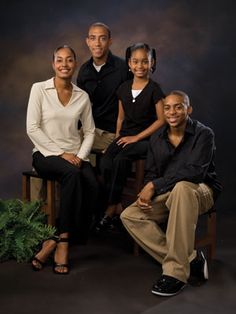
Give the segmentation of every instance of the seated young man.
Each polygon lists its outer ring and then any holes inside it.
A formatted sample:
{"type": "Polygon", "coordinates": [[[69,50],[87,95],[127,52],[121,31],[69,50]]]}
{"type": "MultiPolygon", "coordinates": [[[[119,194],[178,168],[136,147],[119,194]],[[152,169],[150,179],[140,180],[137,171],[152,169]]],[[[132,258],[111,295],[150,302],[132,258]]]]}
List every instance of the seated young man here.
{"type": "Polygon", "coordinates": [[[213,131],[198,121],[192,120],[189,116],[192,111],[188,95],[181,91],[173,91],[164,99],[164,114],[167,124],[151,136],[146,165],[145,184],[138,197],[137,202],[125,209],[121,215],[122,222],[130,234],[142,248],[162,264],[162,276],[154,283],[151,293],[162,296],[171,296],[176,294],[184,288],[190,275],[196,275],[207,280],[207,268],[206,261],[202,252],[198,253],[194,250],[195,232],[198,219],[198,215],[208,211],[213,205],[221,189],[221,185],[216,177],[214,162],[215,148],[213,131]],[[165,232],[159,227],[164,221],[168,224],[165,232]]]}

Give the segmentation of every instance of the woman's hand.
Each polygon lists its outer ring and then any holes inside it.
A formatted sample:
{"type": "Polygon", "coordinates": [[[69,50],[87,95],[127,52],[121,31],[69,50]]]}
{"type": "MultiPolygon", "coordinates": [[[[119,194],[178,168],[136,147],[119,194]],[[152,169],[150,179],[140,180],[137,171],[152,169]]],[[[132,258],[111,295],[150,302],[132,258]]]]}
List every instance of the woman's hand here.
{"type": "Polygon", "coordinates": [[[134,143],[139,141],[139,139],[137,135],[133,135],[135,136],[129,136],[121,137],[117,142],[118,145],[122,145],[122,147],[124,147],[129,144],[134,143]]]}
{"type": "Polygon", "coordinates": [[[76,166],[80,167],[82,163],[82,161],[79,157],[74,154],[70,153],[62,153],[64,154],[60,155],[62,158],[66,160],[72,164],[74,164],[76,166]]]}

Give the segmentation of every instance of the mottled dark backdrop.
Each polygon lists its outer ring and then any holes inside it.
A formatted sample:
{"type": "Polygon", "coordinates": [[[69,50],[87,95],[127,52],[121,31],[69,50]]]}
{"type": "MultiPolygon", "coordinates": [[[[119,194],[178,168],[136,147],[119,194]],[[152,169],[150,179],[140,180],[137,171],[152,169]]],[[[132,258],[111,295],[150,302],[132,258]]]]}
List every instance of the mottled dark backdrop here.
{"type": "Polygon", "coordinates": [[[182,89],[190,95],[194,109],[193,117],[199,119],[213,128],[216,134],[217,154],[217,169],[224,185],[224,192],[218,201],[218,207],[225,210],[230,210],[234,208],[235,168],[235,107],[234,103],[235,75],[235,14],[233,1],[213,0],[198,1],[192,0],[181,1],[155,0],[95,1],[78,0],[54,1],[6,1],[2,0],[0,6],[1,40],[0,58],[1,70],[0,98],[1,118],[0,143],[1,147],[0,162],[1,166],[0,187],[0,198],[4,199],[21,196],[21,171],[31,167],[31,152],[32,146],[25,132],[25,118],[28,98],[31,85],[37,81],[48,79],[52,76],[51,65],[51,57],[53,49],[62,44],[70,44],[78,53],[80,64],[88,58],[89,53],[84,41],[88,25],[93,22],[100,21],[107,23],[112,29],[113,40],[112,51],[120,56],[124,56],[125,47],[137,41],[144,41],[157,49],[158,67],[154,77],[162,86],[165,92],[175,89],[182,89]]]}

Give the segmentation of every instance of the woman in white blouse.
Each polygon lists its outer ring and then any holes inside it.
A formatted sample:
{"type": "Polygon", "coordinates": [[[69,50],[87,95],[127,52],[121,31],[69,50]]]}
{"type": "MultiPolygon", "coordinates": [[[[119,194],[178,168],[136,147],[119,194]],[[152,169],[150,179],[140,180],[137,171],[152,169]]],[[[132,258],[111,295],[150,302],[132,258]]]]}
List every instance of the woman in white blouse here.
{"type": "Polygon", "coordinates": [[[27,114],[27,133],[34,145],[33,154],[33,166],[42,177],[55,179],[60,182],[60,205],[57,224],[58,238],[49,239],[44,241],[42,248],[32,260],[32,266],[34,270],[41,270],[51,252],[55,250],[53,271],[58,274],[69,274],[69,266],[68,262],[69,256],[68,249],[69,243],[68,243],[70,231],[76,228],[80,237],[86,238],[88,232],[91,215],[96,201],[97,189],[97,182],[92,167],[89,162],[88,157],[93,144],[95,127],[93,121],[90,101],[87,93],[74,85],[71,81],[76,68],[76,55],[73,49],[68,46],[64,46],[57,48],[54,52],[52,65],[56,76],[46,81],[33,84],[29,99],[27,114]],[[83,133],[83,139],[79,136],[78,123],[82,123],[83,133]]]}

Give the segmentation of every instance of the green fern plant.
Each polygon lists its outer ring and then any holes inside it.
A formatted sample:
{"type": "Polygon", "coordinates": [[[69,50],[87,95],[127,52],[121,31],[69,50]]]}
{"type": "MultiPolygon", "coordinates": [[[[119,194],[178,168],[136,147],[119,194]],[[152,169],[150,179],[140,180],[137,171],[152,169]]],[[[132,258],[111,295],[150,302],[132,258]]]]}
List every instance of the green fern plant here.
{"type": "Polygon", "coordinates": [[[27,262],[35,253],[40,243],[44,240],[54,235],[56,231],[55,228],[46,224],[46,216],[40,209],[42,205],[40,201],[24,202],[18,199],[13,199],[11,200],[0,200],[0,262],[2,262],[10,259],[14,259],[18,262],[27,262]]]}

